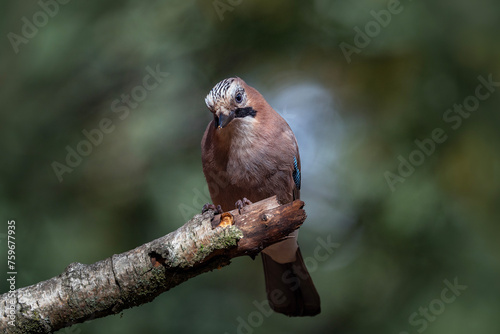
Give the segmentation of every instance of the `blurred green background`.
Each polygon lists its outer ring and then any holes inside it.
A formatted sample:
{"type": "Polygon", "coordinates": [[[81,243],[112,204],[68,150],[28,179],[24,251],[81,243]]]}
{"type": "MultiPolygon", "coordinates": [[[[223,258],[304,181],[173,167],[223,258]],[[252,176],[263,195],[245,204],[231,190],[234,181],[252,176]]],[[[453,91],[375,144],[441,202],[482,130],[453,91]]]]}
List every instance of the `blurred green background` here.
{"type": "MultiPolygon", "coordinates": [[[[499,279],[500,117],[500,42],[500,3],[496,1],[337,1],[319,0],[306,2],[225,0],[207,1],[78,1],[30,3],[8,0],[0,3],[0,140],[1,160],[0,209],[4,222],[0,231],[1,254],[6,254],[6,220],[16,218],[17,284],[20,288],[57,275],[71,262],[91,263],[130,249],[177,229],[208,200],[200,159],[200,140],[211,117],[203,98],[218,81],[237,74],[258,90],[295,130],[301,151],[303,172],[302,196],[309,216],[300,234],[300,246],[322,299],[322,314],[313,318],[293,319],[277,314],[259,316],[255,304],[266,300],[260,259],[236,258],[230,266],[195,278],[159,296],[153,302],[112,316],[63,329],[59,333],[396,333],[499,333],[499,279]],[[104,118],[108,130],[92,147],[79,146],[87,154],[57,177],[53,163],[66,164],[67,150],[77,150],[85,132],[100,128],[104,118]],[[315,257],[315,250],[327,241],[337,245],[327,256],[315,257]],[[169,73],[148,81],[145,90],[144,78],[154,69],[169,73]],[[430,142],[436,128],[447,138],[443,143],[430,142]],[[415,141],[427,143],[425,155],[415,141]],[[470,111],[454,112],[463,103],[470,111]],[[486,87],[479,77],[495,82],[486,87]],[[461,285],[453,291],[447,285],[461,285]]],[[[1,293],[9,289],[2,278],[1,293]]],[[[6,255],[0,261],[6,273],[6,255]]]]}

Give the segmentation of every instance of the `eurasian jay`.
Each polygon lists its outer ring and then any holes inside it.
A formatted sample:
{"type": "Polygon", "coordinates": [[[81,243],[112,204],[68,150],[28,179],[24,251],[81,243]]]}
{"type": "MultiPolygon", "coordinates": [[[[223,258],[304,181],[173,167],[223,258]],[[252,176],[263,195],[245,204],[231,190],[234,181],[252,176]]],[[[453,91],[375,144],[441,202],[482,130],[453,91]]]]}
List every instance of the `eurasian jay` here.
{"type": "MultiPolygon", "coordinates": [[[[205,99],[207,107],[213,114],[214,119],[208,124],[201,143],[203,170],[214,206],[219,204],[223,211],[229,211],[237,207],[276,195],[281,204],[289,203],[300,197],[301,176],[299,151],[295,136],[287,123],[265,100],[257,90],[249,86],[241,78],[236,77],[223,80],[214,86],[205,99]]],[[[313,316],[320,313],[320,298],[304,263],[297,241],[297,230],[285,240],[268,247],[262,251],[267,296],[271,309],[289,316],[313,316]]]]}

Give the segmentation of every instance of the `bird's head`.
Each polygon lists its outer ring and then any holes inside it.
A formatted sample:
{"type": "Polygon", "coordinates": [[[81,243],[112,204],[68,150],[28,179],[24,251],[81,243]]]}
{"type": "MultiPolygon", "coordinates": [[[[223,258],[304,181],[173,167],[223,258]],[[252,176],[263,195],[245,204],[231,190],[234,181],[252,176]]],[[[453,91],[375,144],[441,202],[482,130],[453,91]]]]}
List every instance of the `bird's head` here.
{"type": "Polygon", "coordinates": [[[253,107],[253,100],[258,98],[260,95],[256,90],[249,86],[241,79],[237,77],[225,79],[216,84],[205,98],[206,105],[213,114],[215,127],[220,130],[226,127],[231,123],[250,124],[254,122],[257,112],[253,107]]]}

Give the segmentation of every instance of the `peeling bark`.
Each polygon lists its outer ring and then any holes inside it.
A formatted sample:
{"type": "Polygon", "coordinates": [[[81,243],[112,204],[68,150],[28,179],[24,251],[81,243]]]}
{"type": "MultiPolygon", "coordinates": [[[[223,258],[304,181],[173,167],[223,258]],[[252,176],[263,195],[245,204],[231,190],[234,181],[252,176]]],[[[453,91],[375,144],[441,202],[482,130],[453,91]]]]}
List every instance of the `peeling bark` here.
{"type": "Polygon", "coordinates": [[[301,225],[306,217],[303,207],[304,203],[300,199],[285,205],[279,205],[275,196],[243,208],[240,215],[237,209],[223,215],[224,224],[233,220],[234,225],[219,227],[221,216],[209,211],[202,215],[197,215],[177,230],[157,239],[121,254],[116,254],[106,259],[90,265],[71,263],[61,275],[39,283],[0,295],[0,333],[47,333],[92,319],[118,313],[125,309],[152,301],[156,296],[197,275],[229,264],[232,258],[244,255],[254,257],[264,248],[283,239],[301,225]]]}

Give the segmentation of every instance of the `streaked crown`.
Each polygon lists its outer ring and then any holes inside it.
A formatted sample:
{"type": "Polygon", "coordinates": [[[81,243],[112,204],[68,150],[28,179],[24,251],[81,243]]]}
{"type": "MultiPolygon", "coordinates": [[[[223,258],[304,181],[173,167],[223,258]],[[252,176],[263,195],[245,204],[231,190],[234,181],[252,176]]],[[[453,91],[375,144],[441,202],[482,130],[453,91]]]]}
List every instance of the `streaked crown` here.
{"type": "Polygon", "coordinates": [[[205,102],[208,108],[213,112],[215,107],[220,101],[226,100],[232,96],[233,96],[234,92],[237,88],[238,85],[233,85],[233,84],[237,78],[228,78],[221,81],[215,85],[205,98],[205,102]]]}

